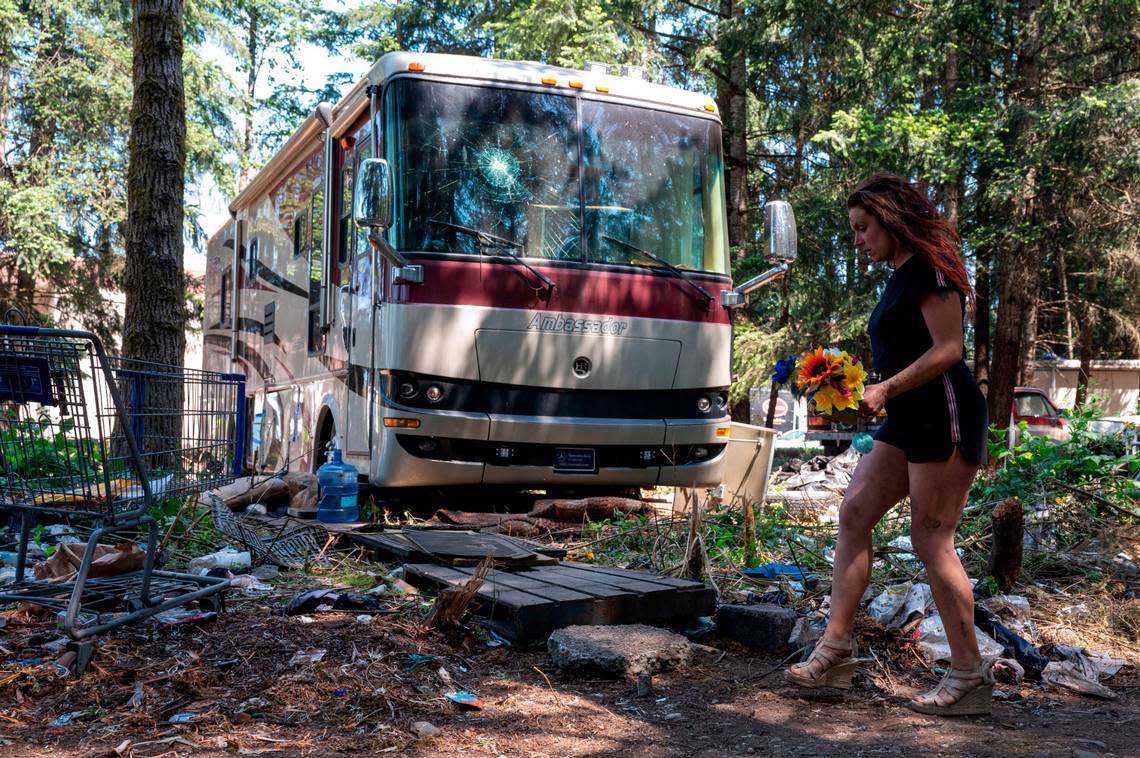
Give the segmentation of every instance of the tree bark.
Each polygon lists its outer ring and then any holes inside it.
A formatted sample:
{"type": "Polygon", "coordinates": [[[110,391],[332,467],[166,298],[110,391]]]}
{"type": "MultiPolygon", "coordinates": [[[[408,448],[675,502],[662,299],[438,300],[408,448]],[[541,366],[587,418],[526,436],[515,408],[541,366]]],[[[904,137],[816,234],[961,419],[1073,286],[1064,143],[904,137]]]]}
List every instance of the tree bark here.
{"type": "MultiPolygon", "coordinates": [[[[123,336],[123,353],[129,358],[182,366],[184,358],[186,305],[183,265],[183,206],[185,159],[185,110],[182,66],[183,0],[133,0],[133,96],[130,120],[125,286],[126,302],[123,336]]],[[[182,383],[162,382],[147,388],[148,410],[159,409],[162,417],[147,420],[146,438],[140,441],[147,451],[171,451],[150,463],[165,468],[173,464],[181,433],[182,383]]]]}
{"type": "Polygon", "coordinates": [[[1099,280],[1097,270],[1099,263],[1095,255],[1090,257],[1090,264],[1086,282],[1080,340],[1080,362],[1075,403],[1075,408],[1082,409],[1087,401],[1094,349],[1094,340],[1098,316],[1095,303],[1099,280]]]}
{"type": "MultiPolygon", "coordinates": [[[[728,63],[728,80],[720,83],[718,97],[723,116],[725,153],[728,230],[729,244],[738,251],[733,262],[734,268],[741,263],[748,238],[748,200],[747,177],[748,167],[747,144],[747,75],[745,53],[740,42],[734,42],[729,46],[732,51],[728,63]]],[[[739,20],[743,15],[743,5],[737,0],[720,0],[720,15],[722,20],[739,20]]]]}
{"type": "Polygon", "coordinates": [[[1027,309],[1024,321],[1024,358],[1019,369],[1017,383],[1024,386],[1031,385],[1036,369],[1038,322],[1040,303],[1039,292],[1035,292],[1028,298],[1027,309]]]}
{"type": "Polygon", "coordinates": [[[1023,546],[1024,512],[1020,501],[1016,499],[1009,499],[997,505],[991,513],[992,539],[991,553],[986,573],[993,577],[1002,592],[1009,592],[1017,582],[1023,562],[1023,546]]]}
{"type": "Polygon", "coordinates": [[[1074,343],[1072,314],[1067,277],[1067,265],[1065,251],[1063,247],[1057,250],[1057,271],[1065,331],[1066,347],[1065,358],[1071,358],[1074,353],[1074,343]]]}
{"type": "Polygon", "coordinates": [[[253,130],[254,108],[256,93],[256,86],[259,64],[257,57],[260,53],[258,45],[259,19],[257,7],[250,7],[247,34],[248,71],[246,81],[246,99],[243,106],[244,116],[243,152],[239,177],[239,190],[244,188],[252,177],[253,130]]]}
{"type": "MultiPolygon", "coordinates": [[[[1011,202],[1011,218],[1014,228],[1014,240],[1003,247],[1000,255],[999,304],[994,339],[988,400],[990,421],[1000,429],[1008,428],[1012,404],[1013,391],[1023,356],[1023,324],[1031,305],[1031,299],[1037,288],[1040,262],[1039,247],[1034,240],[1037,210],[1037,169],[1030,165],[1025,167],[1019,195],[1011,202]]],[[[1039,19],[1040,0],[1021,0],[1018,6],[1019,36],[1014,80],[1012,89],[1010,149],[1023,152],[1036,121],[1034,110],[1040,98],[1040,65],[1041,35],[1039,19]]]]}

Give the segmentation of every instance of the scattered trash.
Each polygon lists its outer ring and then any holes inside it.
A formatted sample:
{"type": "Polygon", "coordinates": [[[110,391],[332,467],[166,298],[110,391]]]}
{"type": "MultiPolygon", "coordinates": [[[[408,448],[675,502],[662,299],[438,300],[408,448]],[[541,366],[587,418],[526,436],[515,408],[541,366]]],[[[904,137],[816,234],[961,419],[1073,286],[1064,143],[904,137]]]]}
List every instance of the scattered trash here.
{"type": "Polygon", "coordinates": [[[421,739],[429,739],[440,735],[443,732],[439,728],[427,721],[416,721],[411,724],[411,729],[416,736],[421,739]]]}
{"type": "Polygon", "coordinates": [[[916,616],[923,616],[933,603],[929,585],[924,583],[913,583],[908,581],[888,587],[869,604],[868,613],[874,618],[888,628],[901,628],[916,616]]]}
{"type": "Polygon", "coordinates": [[[635,693],[639,697],[647,697],[653,693],[653,680],[652,675],[647,672],[640,672],[636,679],[635,693]]]}
{"type": "Polygon", "coordinates": [[[401,579],[397,579],[392,582],[391,588],[395,593],[403,595],[418,595],[419,591],[416,587],[401,579]]]}
{"type": "Polygon", "coordinates": [[[807,646],[821,638],[826,626],[826,621],[819,621],[806,617],[799,617],[796,621],[788,640],[788,647],[792,649],[799,649],[807,646]]]}
{"type": "Polygon", "coordinates": [[[995,677],[1003,681],[1008,681],[1019,685],[1023,680],[1025,675],[1025,671],[1021,664],[1015,660],[1010,658],[999,658],[993,661],[992,668],[995,677]]]}
{"type": "Polygon", "coordinates": [[[193,723],[199,719],[200,715],[194,712],[191,712],[181,712],[173,714],[166,722],[170,724],[188,724],[193,723]]]}
{"type": "Polygon", "coordinates": [[[1080,603],[1061,608],[1058,612],[1058,616],[1080,619],[1087,618],[1089,614],[1089,609],[1087,603],[1080,603]]]}
{"type": "Polygon", "coordinates": [[[451,676],[445,667],[442,666],[438,669],[437,674],[445,686],[451,686],[453,681],[451,676]]]}
{"type": "Polygon", "coordinates": [[[480,710],[485,706],[474,694],[464,691],[446,693],[444,697],[455,703],[462,708],[480,710]]]}
{"type": "Polygon", "coordinates": [[[1064,661],[1052,661],[1044,668],[1041,678],[1046,683],[1081,694],[1102,699],[1117,699],[1117,694],[1084,673],[1079,663],[1071,660],[1064,661]]]}
{"type": "Polygon", "coordinates": [[[346,697],[349,693],[349,689],[342,687],[334,690],[333,695],[336,697],[346,697]]]}
{"type": "MultiPolygon", "coordinates": [[[[146,553],[133,543],[116,545],[96,544],[94,555],[90,565],[88,576],[92,578],[113,576],[143,569],[146,557],[146,553]]],[[[76,578],[87,548],[86,543],[68,543],[59,545],[53,554],[46,561],[36,564],[33,571],[35,578],[54,584],[69,582],[76,578]]]]}
{"type": "Polygon", "coordinates": [[[800,581],[810,588],[818,581],[818,576],[808,572],[798,565],[783,563],[769,563],[756,568],[744,569],[741,573],[751,578],[760,578],[774,581],[784,577],[800,581]]]}
{"type": "Polygon", "coordinates": [[[46,724],[50,727],[61,727],[70,725],[77,719],[88,713],[85,711],[73,711],[62,715],[54,719],[46,724]]]}
{"type": "Polygon", "coordinates": [[[1013,595],[998,595],[978,601],[983,607],[1002,618],[1011,629],[1020,629],[1030,620],[1030,606],[1028,601],[1025,597],[1013,595]]]}
{"type": "Polygon", "coordinates": [[[295,667],[307,663],[317,663],[321,661],[328,650],[322,649],[315,649],[308,651],[300,651],[294,654],[289,661],[290,667],[295,667]]]}
{"type": "Polygon", "coordinates": [[[977,627],[989,635],[1003,647],[1002,655],[1016,660],[1023,668],[1026,675],[1033,680],[1038,680],[1049,661],[1034,645],[1001,623],[1000,619],[983,604],[975,604],[974,622],[977,627]]]}
{"type": "Polygon", "coordinates": [[[218,614],[213,611],[206,611],[177,607],[159,613],[152,617],[155,621],[165,626],[176,626],[204,621],[216,618],[218,614]]]}
{"type": "Polygon", "coordinates": [[[363,614],[356,616],[356,622],[363,624],[369,624],[374,620],[374,616],[366,614],[363,614]]]}
{"type": "Polygon", "coordinates": [[[235,577],[230,580],[230,586],[241,590],[242,594],[248,596],[257,596],[274,590],[272,586],[261,581],[255,576],[251,574],[247,574],[235,577]]]}
{"type": "Polygon", "coordinates": [[[404,665],[403,669],[406,673],[412,671],[422,665],[436,661],[436,656],[427,655],[418,653],[408,653],[408,662],[404,665]]]}
{"type": "Polygon", "coordinates": [[[690,640],[695,641],[705,639],[716,631],[716,624],[713,616],[698,616],[694,621],[679,630],[681,634],[690,640]]]}
{"type": "Polygon", "coordinates": [[[252,569],[251,575],[264,582],[268,582],[280,576],[280,571],[278,567],[271,564],[263,564],[252,569]]]}
{"type": "Polygon", "coordinates": [[[764,604],[787,605],[791,597],[787,591],[782,589],[776,589],[767,591],[758,595],[750,592],[745,596],[745,604],[752,604],[759,603],[764,604]]]}
{"type": "Polygon", "coordinates": [[[194,558],[189,561],[188,566],[191,570],[200,569],[225,568],[232,571],[249,568],[251,564],[251,554],[247,551],[239,551],[228,547],[214,553],[194,558]]]}
{"type": "Polygon", "coordinates": [[[137,711],[143,704],[145,697],[145,693],[142,684],[139,682],[135,682],[134,691],[130,699],[128,700],[127,705],[132,711],[137,711]]]}
{"type": "Polygon", "coordinates": [[[284,615],[294,615],[323,612],[338,611],[375,611],[383,609],[383,602],[375,596],[365,595],[334,589],[317,589],[304,592],[291,600],[281,612],[284,615]]]}
{"type": "MultiPolygon", "coordinates": [[[[936,613],[923,619],[918,626],[917,644],[919,648],[930,661],[950,661],[950,649],[943,624],[939,614],[936,613]]],[[[980,655],[984,658],[993,658],[1002,655],[1003,651],[1002,646],[984,632],[975,626],[974,630],[978,643],[980,655]]]]}

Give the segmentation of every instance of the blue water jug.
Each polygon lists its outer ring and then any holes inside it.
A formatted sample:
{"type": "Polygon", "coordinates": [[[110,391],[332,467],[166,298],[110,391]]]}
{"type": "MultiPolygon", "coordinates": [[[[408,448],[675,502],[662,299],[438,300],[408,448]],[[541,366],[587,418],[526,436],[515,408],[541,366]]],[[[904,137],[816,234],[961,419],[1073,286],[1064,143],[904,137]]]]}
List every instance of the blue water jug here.
{"type": "Polygon", "coordinates": [[[342,460],[342,453],[340,449],[332,449],[330,460],[319,468],[317,473],[320,497],[318,504],[317,517],[319,521],[327,523],[340,523],[355,522],[359,520],[357,498],[359,489],[356,469],[353,465],[342,460]]]}

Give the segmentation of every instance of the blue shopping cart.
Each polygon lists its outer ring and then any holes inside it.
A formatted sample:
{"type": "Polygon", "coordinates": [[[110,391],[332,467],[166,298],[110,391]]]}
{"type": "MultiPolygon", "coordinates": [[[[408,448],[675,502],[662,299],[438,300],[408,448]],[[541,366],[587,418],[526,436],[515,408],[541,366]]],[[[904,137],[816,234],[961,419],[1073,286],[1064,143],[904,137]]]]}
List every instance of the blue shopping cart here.
{"type": "Polygon", "coordinates": [[[29,603],[57,611],[61,627],[78,645],[77,668],[81,670],[90,656],[92,638],[111,629],[195,601],[207,608],[220,609],[227,579],[162,571],[155,567],[159,531],[151,506],[173,498],[183,498],[228,482],[240,474],[243,457],[245,399],[244,377],[108,356],[99,338],[90,332],[3,324],[0,328],[0,509],[9,513],[9,526],[19,523],[15,582],[0,588],[0,603],[29,603]],[[47,517],[95,523],[74,577],[61,583],[35,578],[27,571],[29,542],[37,522],[47,517]],[[93,576],[92,565],[99,542],[112,533],[143,532],[147,534],[142,569],[112,576],[93,576]]]}

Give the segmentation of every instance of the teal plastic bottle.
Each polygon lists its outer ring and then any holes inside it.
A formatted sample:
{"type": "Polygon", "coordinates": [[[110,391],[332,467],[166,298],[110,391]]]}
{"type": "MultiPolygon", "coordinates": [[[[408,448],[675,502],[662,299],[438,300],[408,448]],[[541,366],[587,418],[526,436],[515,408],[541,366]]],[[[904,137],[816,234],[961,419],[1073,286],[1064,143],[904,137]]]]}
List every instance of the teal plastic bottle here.
{"type": "Polygon", "coordinates": [[[357,499],[359,488],[356,468],[351,464],[343,461],[341,449],[332,449],[330,461],[322,465],[317,472],[320,496],[318,504],[317,517],[319,521],[327,523],[345,523],[359,521],[359,515],[357,499]]]}

